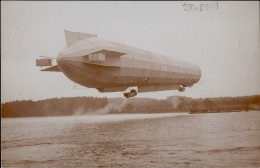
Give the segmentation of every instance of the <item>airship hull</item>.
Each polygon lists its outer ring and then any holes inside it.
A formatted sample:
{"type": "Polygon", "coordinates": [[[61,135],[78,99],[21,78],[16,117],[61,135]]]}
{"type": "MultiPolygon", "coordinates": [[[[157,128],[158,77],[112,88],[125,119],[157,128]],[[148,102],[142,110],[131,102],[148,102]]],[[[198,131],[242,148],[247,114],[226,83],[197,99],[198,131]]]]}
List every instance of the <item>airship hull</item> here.
{"type": "MultiPolygon", "coordinates": [[[[191,87],[200,80],[201,75],[201,71],[199,67],[193,63],[176,59],[172,57],[167,57],[163,55],[144,50],[114,42],[99,38],[95,35],[85,33],[65,31],[67,46],[59,54],[57,58],[57,65],[52,66],[52,59],[48,57],[44,59],[36,59],[36,66],[50,66],[47,68],[40,71],[61,71],[71,80],[83,86],[90,88],[95,88],[102,92],[113,92],[124,91],[130,87],[137,87],[138,91],[131,89],[132,93],[143,92],[148,92],[168,90],[175,90],[184,91],[186,87],[191,87]]],[[[129,93],[127,97],[132,97],[134,94],[129,93]]]]}
{"type": "Polygon", "coordinates": [[[201,76],[201,72],[198,66],[192,63],[187,62],[168,57],[158,54],[143,50],[110,41],[93,37],[80,40],[65,48],[61,51],[57,59],[57,63],[59,68],[69,79],[86,87],[91,88],[95,88],[102,92],[123,91],[129,87],[136,86],[139,88],[139,92],[167,90],[178,89],[179,85],[186,86],[191,86],[197,82],[198,82],[201,76]]]}

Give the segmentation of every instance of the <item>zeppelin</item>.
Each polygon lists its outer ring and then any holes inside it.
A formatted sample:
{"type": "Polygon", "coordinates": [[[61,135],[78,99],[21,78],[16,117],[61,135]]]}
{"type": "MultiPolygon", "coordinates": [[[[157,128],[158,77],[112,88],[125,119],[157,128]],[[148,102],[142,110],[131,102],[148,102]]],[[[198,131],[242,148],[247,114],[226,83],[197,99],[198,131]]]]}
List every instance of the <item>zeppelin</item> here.
{"type": "Polygon", "coordinates": [[[101,92],[122,92],[132,88],[129,92],[125,92],[124,96],[128,98],[137,95],[137,93],[170,90],[175,90],[184,91],[186,87],[191,87],[201,79],[201,70],[196,64],[180,60],[133,47],[127,46],[119,43],[113,42],[99,38],[95,35],[85,33],[65,31],[67,46],[59,54],[56,60],[58,65],[52,66],[48,58],[38,59],[36,61],[36,66],[51,66],[41,71],[61,71],[72,81],[89,88],[95,88],[101,92]]]}

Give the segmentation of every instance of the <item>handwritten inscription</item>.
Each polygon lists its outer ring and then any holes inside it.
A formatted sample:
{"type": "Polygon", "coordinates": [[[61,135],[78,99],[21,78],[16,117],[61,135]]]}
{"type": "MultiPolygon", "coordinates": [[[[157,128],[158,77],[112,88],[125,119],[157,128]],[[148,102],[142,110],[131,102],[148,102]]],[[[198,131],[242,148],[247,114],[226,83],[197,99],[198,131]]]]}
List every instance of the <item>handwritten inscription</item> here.
{"type": "Polygon", "coordinates": [[[185,3],[183,4],[184,10],[185,11],[199,11],[201,12],[209,10],[218,10],[218,2],[204,2],[199,4],[189,3],[185,3]]]}

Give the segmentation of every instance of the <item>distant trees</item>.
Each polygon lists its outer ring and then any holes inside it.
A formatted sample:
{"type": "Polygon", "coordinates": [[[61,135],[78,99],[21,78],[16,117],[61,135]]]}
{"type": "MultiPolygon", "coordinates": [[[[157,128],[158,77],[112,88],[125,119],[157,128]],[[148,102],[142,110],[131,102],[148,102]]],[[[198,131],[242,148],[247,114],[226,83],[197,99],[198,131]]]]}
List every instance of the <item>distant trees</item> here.
{"type": "Polygon", "coordinates": [[[214,110],[216,105],[215,104],[213,101],[207,98],[203,101],[203,102],[206,109],[210,111],[214,110]]]}
{"type": "Polygon", "coordinates": [[[251,105],[249,104],[253,105],[257,105],[260,104],[260,96],[254,96],[250,98],[245,101],[246,106],[247,105],[251,105]]]}
{"type": "Polygon", "coordinates": [[[223,111],[260,110],[260,95],[255,96],[235,97],[205,98],[205,99],[200,98],[196,99],[186,97],[182,97],[178,96],[172,97],[162,100],[153,99],[149,98],[139,98],[123,99],[113,100],[118,103],[109,109],[107,109],[111,106],[107,106],[110,99],[106,98],[84,97],[62,98],[56,98],[37,101],[28,100],[24,101],[15,101],[11,102],[3,103],[1,107],[2,113],[2,117],[17,117],[40,116],[48,116],[71,115],[81,115],[91,113],[95,113],[96,110],[107,108],[105,111],[108,113],[154,113],[177,112],[219,112],[223,111]]]}
{"type": "Polygon", "coordinates": [[[104,108],[108,103],[108,102],[107,98],[82,97],[75,97],[73,98],[59,98],[61,99],[56,98],[37,101],[28,100],[26,101],[17,101],[9,102],[2,104],[1,109],[2,113],[2,117],[18,117],[39,116],[52,116],[67,115],[71,115],[78,114],[79,112],[79,106],[80,108],[80,114],[88,113],[95,110],[102,108],[104,108]]]}
{"type": "Polygon", "coordinates": [[[199,107],[199,105],[198,101],[194,100],[191,102],[191,106],[190,111],[197,111],[199,107]]]}

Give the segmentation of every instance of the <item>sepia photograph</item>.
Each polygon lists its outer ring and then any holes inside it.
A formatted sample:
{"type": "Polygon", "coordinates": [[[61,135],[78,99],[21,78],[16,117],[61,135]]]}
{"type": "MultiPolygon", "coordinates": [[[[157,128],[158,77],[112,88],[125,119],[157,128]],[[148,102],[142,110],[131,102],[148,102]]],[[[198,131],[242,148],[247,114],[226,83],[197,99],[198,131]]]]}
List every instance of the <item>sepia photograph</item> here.
{"type": "Polygon", "coordinates": [[[135,168],[212,167],[255,167],[260,168],[260,46],[259,1],[1,1],[1,167],[62,167],[135,168]]]}

